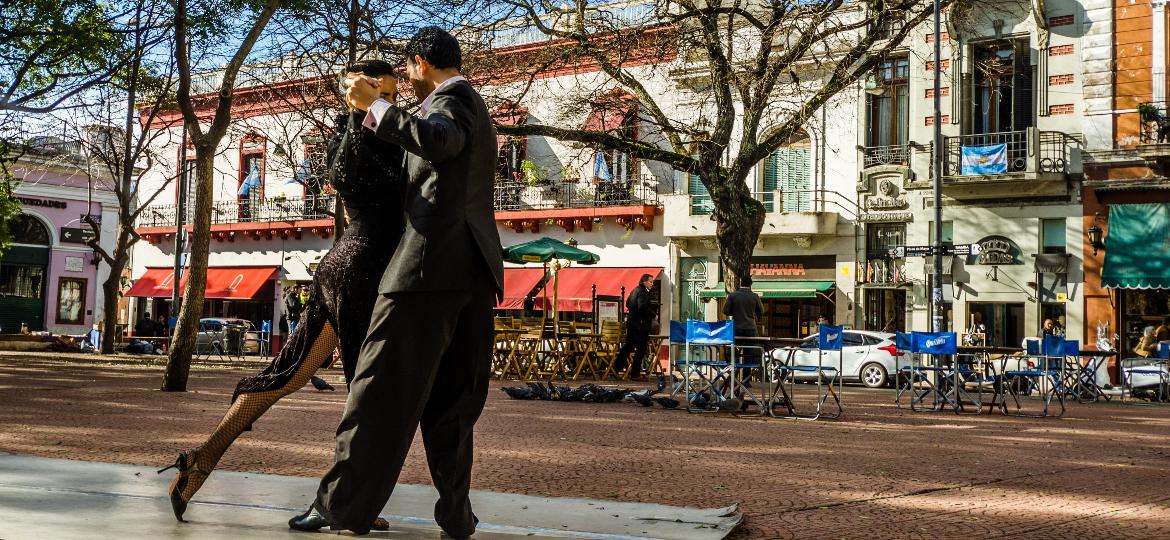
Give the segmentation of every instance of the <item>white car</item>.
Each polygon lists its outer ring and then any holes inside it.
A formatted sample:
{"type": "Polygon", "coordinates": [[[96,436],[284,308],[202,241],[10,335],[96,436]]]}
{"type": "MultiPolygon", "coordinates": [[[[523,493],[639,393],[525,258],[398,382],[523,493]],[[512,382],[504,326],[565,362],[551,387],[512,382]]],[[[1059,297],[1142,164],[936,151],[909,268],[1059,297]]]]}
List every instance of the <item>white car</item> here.
{"type": "MultiPolygon", "coordinates": [[[[896,371],[896,359],[901,352],[896,349],[895,334],[891,333],[859,330],[844,330],[843,335],[843,346],[841,351],[822,351],[820,361],[822,366],[840,368],[844,381],[858,381],[867,387],[878,388],[887,385],[890,380],[890,374],[896,371]]],[[[777,349],[772,351],[772,359],[792,365],[816,366],[818,362],[817,334],[813,334],[805,339],[797,349],[777,349]]],[[[816,372],[797,372],[796,379],[816,379],[816,372]]],[[[898,361],[897,365],[905,365],[908,361],[908,357],[898,361]]]]}

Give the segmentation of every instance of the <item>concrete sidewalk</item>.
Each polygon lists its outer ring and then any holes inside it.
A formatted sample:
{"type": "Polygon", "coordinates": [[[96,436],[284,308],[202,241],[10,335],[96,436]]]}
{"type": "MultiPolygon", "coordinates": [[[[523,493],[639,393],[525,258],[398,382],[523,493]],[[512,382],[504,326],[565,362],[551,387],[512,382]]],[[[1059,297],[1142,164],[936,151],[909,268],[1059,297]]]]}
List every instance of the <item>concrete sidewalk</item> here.
{"type": "MultiPolygon", "coordinates": [[[[0,453],[0,538],[11,540],[26,538],[232,538],[236,539],[305,538],[304,533],[287,530],[287,520],[307,507],[317,487],[318,479],[220,471],[212,475],[186,513],[187,523],[175,522],[166,494],[173,471],[159,475],[146,467],[34,457],[0,453]]],[[[624,539],[647,538],[701,540],[725,538],[743,518],[735,508],[700,509],[582,499],[538,497],[478,491],[471,494],[481,523],[476,539],[537,538],[577,538],[624,539]]],[[[390,532],[372,532],[370,538],[440,538],[440,531],[430,517],[437,494],[430,486],[399,485],[382,515],[392,523],[390,532]]]]}

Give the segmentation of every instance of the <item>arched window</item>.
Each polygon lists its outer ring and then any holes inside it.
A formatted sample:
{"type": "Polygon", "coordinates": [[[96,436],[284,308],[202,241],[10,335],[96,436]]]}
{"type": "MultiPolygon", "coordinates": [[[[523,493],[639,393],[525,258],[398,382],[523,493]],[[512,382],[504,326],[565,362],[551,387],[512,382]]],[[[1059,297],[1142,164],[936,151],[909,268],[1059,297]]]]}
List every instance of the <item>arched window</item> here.
{"type": "Polygon", "coordinates": [[[766,211],[775,211],[772,191],[781,190],[782,212],[808,212],[811,206],[811,148],[809,136],[803,131],[795,134],[783,145],[765,159],[761,181],[761,190],[765,192],[764,199],[766,211]]]}
{"type": "Polygon", "coordinates": [[[49,232],[45,225],[37,218],[26,214],[22,214],[13,221],[10,225],[14,243],[21,244],[43,245],[48,246],[51,244],[49,232]]]}

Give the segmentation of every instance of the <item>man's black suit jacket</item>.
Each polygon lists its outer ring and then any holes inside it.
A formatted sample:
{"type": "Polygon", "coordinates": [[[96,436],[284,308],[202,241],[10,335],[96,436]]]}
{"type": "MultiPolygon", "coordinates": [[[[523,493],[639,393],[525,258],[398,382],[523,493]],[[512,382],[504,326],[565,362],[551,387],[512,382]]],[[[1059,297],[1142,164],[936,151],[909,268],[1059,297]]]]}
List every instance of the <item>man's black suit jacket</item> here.
{"type": "Polygon", "coordinates": [[[479,94],[465,81],[458,81],[442,88],[435,94],[425,118],[418,118],[392,105],[379,120],[376,136],[402,146],[406,151],[405,170],[407,181],[404,196],[405,226],[400,244],[382,277],[378,292],[470,290],[474,287],[476,274],[486,274],[494,281],[497,295],[503,294],[502,248],[494,217],[493,192],[497,153],[497,138],[487,108],[479,94]]]}

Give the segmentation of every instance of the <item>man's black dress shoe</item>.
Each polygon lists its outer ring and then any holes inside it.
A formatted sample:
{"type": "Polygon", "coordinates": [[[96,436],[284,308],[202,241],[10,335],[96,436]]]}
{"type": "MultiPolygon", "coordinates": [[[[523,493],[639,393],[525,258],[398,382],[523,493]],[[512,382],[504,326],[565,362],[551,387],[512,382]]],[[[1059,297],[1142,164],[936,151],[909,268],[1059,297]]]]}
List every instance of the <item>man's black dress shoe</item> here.
{"type": "Polygon", "coordinates": [[[308,511],[291,519],[288,524],[291,529],[308,532],[314,532],[331,524],[327,521],[325,517],[321,515],[315,507],[311,507],[308,511]]]}

